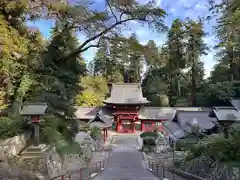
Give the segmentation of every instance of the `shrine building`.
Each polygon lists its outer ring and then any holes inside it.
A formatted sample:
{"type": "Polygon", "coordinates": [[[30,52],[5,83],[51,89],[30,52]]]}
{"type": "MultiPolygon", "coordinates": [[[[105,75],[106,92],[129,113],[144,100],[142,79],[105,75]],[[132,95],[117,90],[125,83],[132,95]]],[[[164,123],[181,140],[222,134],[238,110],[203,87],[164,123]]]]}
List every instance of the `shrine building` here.
{"type": "Polygon", "coordinates": [[[167,108],[153,107],[149,106],[150,102],[143,96],[142,91],[140,84],[134,83],[122,83],[120,84],[112,84],[110,87],[110,93],[109,97],[105,100],[103,102],[105,105],[101,107],[76,107],[77,110],[75,114],[78,120],[88,122],[91,124],[93,123],[98,126],[114,130],[120,133],[133,133],[136,131],[152,131],[156,129],[164,133],[164,128],[161,122],[172,120],[177,110],[171,108],[165,107],[167,108]]]}
{"type": "Polygon", "coordinates": [[[240,120],[240,113],[239,109],[240,99],[232,99],[231,102],[232,106],[224,109],[224,107],[219,108],[213,107],[214,108],[191,107],[152,107],[150,102],[143,96],[140,84],[132,83],[119,83],[117,84],[112,84],[109,88],[110,90],[109,97],[103,100],[104,106],[100,107],[76,107],[75,115],[78,120],[88,123],[91,127],[96,126],[102,129],[105,137],[107,137],[108,130],[110,129],[120,133],[133,133],[136,131],[152,131],[156,130],[165,136],[172,137],[172,139],[180,139],[185,137],[185,135],[189,133],[189,129],[192,125],[197,124],[202,132],[210,134],[214,131],[216,122],[227,122],[220,119],[223,117],[218,114],[226,113],[234,114],[231,116],[238,117],[234,119],[240,120]],[[210,112],[211,116],[208,116],[210,112]]]}

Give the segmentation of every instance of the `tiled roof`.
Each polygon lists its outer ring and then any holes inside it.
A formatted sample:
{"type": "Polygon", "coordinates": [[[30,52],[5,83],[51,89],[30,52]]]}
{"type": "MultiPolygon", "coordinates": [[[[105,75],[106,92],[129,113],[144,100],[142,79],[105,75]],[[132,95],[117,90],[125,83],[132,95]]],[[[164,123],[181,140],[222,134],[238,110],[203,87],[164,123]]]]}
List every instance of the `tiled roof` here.
{"type": "Polygon", "coordinates": [[[144,98],[142,94],[142,90],[140,84],[132,83],[124,83],[122,84],[112,84],[111,93],[110,92],[110,97],[104,101],[105,103],[118,104],[145,104],[150,102],[145,98],[144,98]]]}
{"type": "Polygon", "coordinates": [[[172,120],[174,117],[176,113],[176,109],[168,107],[144,107],[140,109],[139,116],[138,118],[144,120],[144,119],[147,120],[172,120]]]}
{"type": "Polygon", "coordinates": [[[185,133],[184,132],[176,122],[172,122],[168,121],[169,122],[164,122],[163,124],[165,128],[165,129],[169,135],[173,140],[181,139],[181,138],[185,137],[185,133]]]}
{"type": "Polygon", "coordinates": [[[240,110],[240,99],[236,99],[234,98],[230,100],[230,102],[236,109],[240,110]]]}
{"type": "Polygon", "coordinates": [[[93,120],[98,114],[102,117],[108,118],[112,118],[113,117],[112,114],[113,113],[110,108],[108,108],[104,106],[102,107],[75,107],[76,110],[75,115],[77,119],[86,119],[93,120]]]}
{"type": "Polygon", "coordinates": [[[212,109],[212,108],[198,107],[174,107],[179,111],[211,111],[212,109]]]}
{"type": "Polygon", "coordinates": [[[240,111],[239,111],[234,107],[213,107],[212,113],[211,111],[209,115],[211,117],[215,117],[219,120],[217,121],[240,121],[240,111]]]}
{"type": "Polygon", "coordinates": [[[24,105],[20,114],[23,115],[44,115],[46,111],[48,106],[47,105],[46,103],[30,103],[25,105],[24,105]]]}
{"type": "Polygon", "coordinates": [[[98,107],[75,107],[76,110],[75,115],[77,119],[94,119],[100,108],[98,107]]]}
{"type": "Polygon", "coordinates": [[[213,118],[209,117],[209,111],[178,111],[177,114],[177,120],[181,128],[185,131],[190,133],[192,129],[191,130],[192,125],[197,125],[200,129],[202,132],[206,130],[212,129],[215,125],[216,118],[213,118]]]}
{"type": "Polygon", "coordinates": [[[88,123],[90,123],[90,127],[96,126],[100,128],[111,127],[113,123],[113,117],[111,113],[113,112],[109,111],[109,109],[105,108],[101,108],[97,114],[94,119],[93,119],[88,123]]]}

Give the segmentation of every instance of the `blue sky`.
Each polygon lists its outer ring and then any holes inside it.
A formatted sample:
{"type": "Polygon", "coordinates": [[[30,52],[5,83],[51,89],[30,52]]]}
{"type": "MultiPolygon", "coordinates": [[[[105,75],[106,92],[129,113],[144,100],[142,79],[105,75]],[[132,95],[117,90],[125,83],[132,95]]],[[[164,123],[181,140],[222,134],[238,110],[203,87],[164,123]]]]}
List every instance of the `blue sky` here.
{"type": "MultiPolygon", "coordinates": [[[[156,0],[157,5],[164,9],[168,14],[165,20],[166,24],[170,25],[172,21],[177,18],[184,19],[188,17],[197,20],[198,16],[203,17],[207,17],[209,14],[207,4],[208,6],[208,0],[156,0]]],[[[142,44],[146,44],[150,40],[154,40],[159,47],[166,41],[166,33],[160,33],[150,29],[146,26],[142,26],[134,22],[128,23],[128,24],[129,30],[125,30],[124,33],[125,36],[129,36],[133,32],[137,34],[138,39],[142,44]]],[[[213,20],[209,22],[206,22],[204,27],[205,31],[209,34],[203,39],[208,45],[210,49],[208,55],[200,57],[204,64],[206,76],[208,76],[212,68],[216,62],[214,55],[215,53],[213,49],[212,49],[216,42],[215,36],[213,32],[212,26],[215,25],[215,21],[213,20]]],[[[34,23],[28,23],[32,26],[38,27],[45,37],[48,38],[52,25],[53,27],[53,22],[49,20],[41,20],[34,23]]],[[[93,48],[86,51],[83,55],[84,59],[88,62],[92,60],[97,49],[93,48]]],[[[104,8],[104,5],[101,0],[95,0],[96,2],[95,7],[104,8]]],[[[80,42],[85,39],[84,35],[80,35],[79,40],[80,42]]],[[[142,3],[148,2],[147,0],[137,0],[142,3]]],[[[216,0],[214,1],[220,1],[216,0]]]]}

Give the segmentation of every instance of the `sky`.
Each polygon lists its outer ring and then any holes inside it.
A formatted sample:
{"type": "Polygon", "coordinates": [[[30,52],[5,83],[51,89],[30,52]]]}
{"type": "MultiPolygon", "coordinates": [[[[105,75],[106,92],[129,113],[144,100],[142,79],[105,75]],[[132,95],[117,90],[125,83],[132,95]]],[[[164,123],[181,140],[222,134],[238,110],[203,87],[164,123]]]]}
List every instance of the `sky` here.
{"type": "MultiPolygon", "coordinates": [[[[164,9],[168,14],[165,19],[165,23],[170,26],[172,21],[177,18],[184,20],[188,17],[192,19],[196,19],[200,16],[201,17],[206,17],[209,15],[208,8],[208,0],[156,0],[156,4],[160,7],[164,9]]],[[[142,26],[135,22],[131,22],[127,25],[129,30],[124,30],[123,35],[128,37],[132,33],[136,34],[140,43],[145,44],[150,40],[154,40],[156,44],[160,47],[166,40],[166,33],[160,33],[148,28],[147,26],[142,26]]],[[[205,73],[206,77],[208,77],[216,61],[214,54],[215,54],[213,47],[217,41],[213,32],[212,28],[215,24],[215,20],[208,21],[210,22],[205,22],[204,27],[205,31],[208,35],[204,39],[210,49],[207,55],[201,57],[201,59],[204,63],[205,73]]],[[[31,26],[34,26],[38,28],[47,39],[50,34],[51,28],[54,24],[51,20],[40,20],[33,23],[33,22],[27,23],[31,26]]],[[[83,53],[84,59],[88,62],[92,60],[97,50],[96,48],[92,48],[87,51],[83,53]]],[[[105,7],[103,0],[94,0],[97,2],[93,5],[101,9],[105,7]]],[[[87,38],[83,35],[79,35],[79,41],[82,42],[87,38]]],[[[145,3],[149,0],[137,0],[141,3],[145,3]]],[[[216,0],[214,1],[220,1],[216,0]]]]}

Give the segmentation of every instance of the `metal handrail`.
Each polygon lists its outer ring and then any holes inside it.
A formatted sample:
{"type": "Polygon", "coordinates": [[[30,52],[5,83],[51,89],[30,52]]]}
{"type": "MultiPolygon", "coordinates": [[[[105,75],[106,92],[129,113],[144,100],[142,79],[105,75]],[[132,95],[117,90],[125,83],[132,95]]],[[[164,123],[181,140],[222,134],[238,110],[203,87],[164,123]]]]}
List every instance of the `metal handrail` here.
{"type": "Polygon", "coordinates": [[[181,178],[181,180],[207,180],[203,178],[186,172],[179,170],[170,166],[167,166],[154,161],[148,160],[148,167],[151,172],[156,176],[162,178],[167,178],[170,180],[179,180],[177,179],[181,178]],[[169,179],[170,177],[171,179],[169,179]]]}
{"type": "MultiPolygon", "coordinates": [[[[79,180],[87,180],[91,179],[91,174],[96,173],[98,173],[104,170],[105,164],[105,160],[101,160],[103,161],[99,161],[96,163],[92,164],[85,167],[83,167],[77,170],[67,172],[67,173],[59,175],[49,179],[50,180],[71,180],[74,175],[77,175],[79,178],[79,180]],[[85,173],[84,170],[87,170],[85,173]]],[[[74,180],[76,180],[76,177],[74,177],[74,180]]]]}

